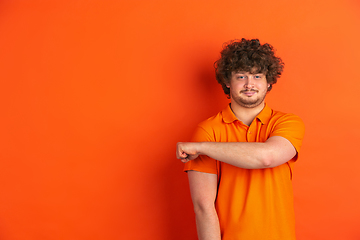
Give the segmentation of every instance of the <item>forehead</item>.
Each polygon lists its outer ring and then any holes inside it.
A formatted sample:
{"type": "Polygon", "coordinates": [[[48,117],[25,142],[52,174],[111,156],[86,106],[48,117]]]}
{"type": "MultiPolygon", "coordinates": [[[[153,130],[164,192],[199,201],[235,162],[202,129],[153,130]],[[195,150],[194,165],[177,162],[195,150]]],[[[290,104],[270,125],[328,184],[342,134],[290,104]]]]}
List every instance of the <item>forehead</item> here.
{"type": "Polygon", "coordinates": [[[250,68],[242,69],[241,68],[234,71],[231,73],[240,73],[255,74],[266,74],[266,72],[262,71],[262,69],[258,67],[254,67],[250,68]]]}

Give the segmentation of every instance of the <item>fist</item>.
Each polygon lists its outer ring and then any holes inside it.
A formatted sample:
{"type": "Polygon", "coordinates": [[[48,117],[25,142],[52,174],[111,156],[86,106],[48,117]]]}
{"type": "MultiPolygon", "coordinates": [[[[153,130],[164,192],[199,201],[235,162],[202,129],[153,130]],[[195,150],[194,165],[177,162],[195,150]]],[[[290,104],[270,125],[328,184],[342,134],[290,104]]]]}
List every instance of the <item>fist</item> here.
{"type": "Polygon", "coordinates": [[[195,142],[178,142],[176,148],[176,154],[177,158],[181,160],[184,163],[197,158],[200,154],[199,150],[198,152],[199,143],[195,142]]]}

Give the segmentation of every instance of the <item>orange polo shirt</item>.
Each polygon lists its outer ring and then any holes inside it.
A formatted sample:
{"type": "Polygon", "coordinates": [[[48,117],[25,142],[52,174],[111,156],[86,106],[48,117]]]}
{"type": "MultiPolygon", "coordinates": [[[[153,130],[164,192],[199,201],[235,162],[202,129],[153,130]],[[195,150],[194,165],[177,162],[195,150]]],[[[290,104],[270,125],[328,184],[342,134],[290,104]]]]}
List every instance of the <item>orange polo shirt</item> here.
{"type": "Polygon", "coordinates": [[[221,162],[203,155],[185,164],[185,171],[192,170],[209,173],[218,174],[218,191],[215,204],[219,218],[222,240],[295,240],[295,224],[293,204],[292,177],[293,164],[298,158],[304,134],[304,124],[298,116],[274,111],[266,105],[248,127],[236,118],[229,106],[216,115],[199,124],[191,141],[198,142],[210,141],[215,142],[264,142],[272,136],[282,136],[291,142],[298,154],[291,160],[277,167],[264,169],[244,169],[221,162]]]}

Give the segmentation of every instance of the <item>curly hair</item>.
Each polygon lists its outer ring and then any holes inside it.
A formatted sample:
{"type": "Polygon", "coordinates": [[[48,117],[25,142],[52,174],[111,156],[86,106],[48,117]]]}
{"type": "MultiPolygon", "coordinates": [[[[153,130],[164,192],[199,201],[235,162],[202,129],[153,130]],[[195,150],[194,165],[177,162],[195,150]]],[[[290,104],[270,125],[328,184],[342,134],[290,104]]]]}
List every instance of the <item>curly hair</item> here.
{"type": "Polygon", "coordinates": [[[226,85],[230,83],[231,77],[233,72],[243,71],[253,73],[265,73],[267,82],[270,84],[268,91],[272,90],[272,85],[276,83],[282,72],[284,67],[284,64],[281,59],[274,54],[274,48],[268,43],[261,45],[259,39],[254,39],[248,40],[242,37],[241,41],[235,40],[229,42],[225,44],[221,53],[221,58],[214,63],[216,75],[216,79],[223,89],[224,93],[230,97],[230,90],[226,85]]]}

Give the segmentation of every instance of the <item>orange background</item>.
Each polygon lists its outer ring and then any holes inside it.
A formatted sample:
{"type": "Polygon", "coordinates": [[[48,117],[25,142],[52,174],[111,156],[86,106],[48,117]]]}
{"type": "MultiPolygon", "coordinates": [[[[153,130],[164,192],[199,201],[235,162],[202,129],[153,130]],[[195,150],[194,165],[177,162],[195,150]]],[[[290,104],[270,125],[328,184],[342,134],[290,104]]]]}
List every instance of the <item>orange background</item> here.
{"type": "Polygon", "coordinates": [[[296,164],[294,184],[298,240],[360,239],[359,220],[360,212],[359,175],[360,110],[359,103],[360,3],[354,0],[256,1],[180,0],[98,1],[73,0],[51,1],[9,1],[0,1],[0,107],[1,111],[0,146],[0,240],[77,239],[144,239],[169,240],[196,239],[195,225],[186,174],[182,172],[182,163],[175,159],[175,142],[188,140],[197,123],[221,110],[228,102],[214,76],[213,63],[218,57],[223,43],[234,38],[257,38],[274,46],[286,65],[284,73],[267,98],[268,105],[278,110],[295,113],[305,121],[306,131],[300,161],[296,164]]]}

